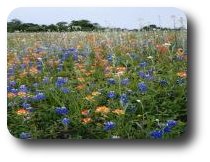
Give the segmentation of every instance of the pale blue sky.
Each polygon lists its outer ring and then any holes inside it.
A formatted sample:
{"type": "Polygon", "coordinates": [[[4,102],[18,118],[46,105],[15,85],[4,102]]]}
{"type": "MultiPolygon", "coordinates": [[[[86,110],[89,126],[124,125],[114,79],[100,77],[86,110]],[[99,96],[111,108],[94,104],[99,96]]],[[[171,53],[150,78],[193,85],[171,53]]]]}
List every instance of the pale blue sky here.
{"type": "Polygon", "coordinates": [[[176,16],[176,26],[178,27],[181,25],[179,20],[181,16],[184,21],[184,26],[187,27],[187,22],[185,14],[180,10],[176,8],[138,8],[140,7],[134,8],[118,8],[114,7],[92,8],[85,7],[85,8],[54,8],[36,7],[38,8],[18,8],[12,11],[8,17],[8,22],[12,19],[17,18],[25,23],[29,23],[45,24],[50,25],[48,24],[56,23],[62,21],[71,22],[69,21],[76,20],[85,19],[89,20],[93,23],[98,23],[103,26],[117,27],[133,29],[134,28],[138,28],[141,26],[151,24],[161,25],[163,27],[173,27],[174,25],[172,15],[176,16]]]}

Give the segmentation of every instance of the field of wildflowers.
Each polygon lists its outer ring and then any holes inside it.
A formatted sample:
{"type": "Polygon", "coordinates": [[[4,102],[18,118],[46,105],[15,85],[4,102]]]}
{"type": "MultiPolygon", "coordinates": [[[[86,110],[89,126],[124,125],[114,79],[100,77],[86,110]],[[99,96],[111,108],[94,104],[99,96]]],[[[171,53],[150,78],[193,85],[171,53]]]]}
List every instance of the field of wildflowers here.
{"type": "Polygon", "coordinates": [[[152,31],[139,31],[135,32],[123,31],[86,32],[53,33],[48,32],[42,33],[8,33],[7,76],[8,82],[7,86],[8,120],[8,128],[11,134],[18,138],[25,139],[167,139],[179,137],[185,132],[187,120],[187,37],[186,30],[154,30],[152,31]]]}

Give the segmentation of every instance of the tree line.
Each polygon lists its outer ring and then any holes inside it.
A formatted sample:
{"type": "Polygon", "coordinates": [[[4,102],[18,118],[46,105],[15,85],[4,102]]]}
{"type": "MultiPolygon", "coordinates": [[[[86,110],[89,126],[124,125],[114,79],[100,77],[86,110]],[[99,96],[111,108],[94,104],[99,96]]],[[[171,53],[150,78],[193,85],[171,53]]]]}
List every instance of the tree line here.
{"type": "MultiPolygon", "coordinates": [[[[120,31],[129,30],[127,29],[103,27],[101,26],[97,23],[93,23],[88,20],[74,20],[69,23],[67,22],[62,21],[55,24],[46,25],[42,25],[31,23],[23,23],[21,20],[17,19],[13,19],[9,22],[7,22],[7,32],[11,33],[14,32],[63,32],[82,31],[100,31],[111,30],[120,31]]],[[[171,30],[168,28],[164,28],[158,27],[155,25],[149,25],[144,27],[140,29],[133,29],[128,31],[132,31],[147,30],[145,31],[157,29],[162,30],[171,30]]]]}

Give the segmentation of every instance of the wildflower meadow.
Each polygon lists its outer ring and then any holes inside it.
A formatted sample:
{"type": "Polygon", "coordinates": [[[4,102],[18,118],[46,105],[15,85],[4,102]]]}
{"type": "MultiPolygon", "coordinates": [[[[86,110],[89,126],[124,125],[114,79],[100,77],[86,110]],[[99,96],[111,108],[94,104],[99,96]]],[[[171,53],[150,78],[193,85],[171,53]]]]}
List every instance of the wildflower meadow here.
{"type": "Polygon", "coordinates": [[[187,116],[187,30],[183,29],[177,30],[156,30],[146,30],[130,31],[126,30],[90,31],[56,32],[20,32],[8,33],[7,74],[7,92],[8,129],[13,136],[23,139],[168,139],[180,137],[186,131],[187,116]]]}

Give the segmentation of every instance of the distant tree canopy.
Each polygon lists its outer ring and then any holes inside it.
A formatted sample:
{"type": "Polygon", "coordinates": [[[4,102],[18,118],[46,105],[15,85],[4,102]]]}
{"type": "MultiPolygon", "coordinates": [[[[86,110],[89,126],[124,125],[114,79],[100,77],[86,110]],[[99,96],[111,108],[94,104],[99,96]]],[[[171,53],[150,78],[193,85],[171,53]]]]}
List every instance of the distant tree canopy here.
{"type": "MultiPolygon", "coordinates": [[[[64,21],[59,22],[55,24],[46,25],[42,25],[31,23],[23,23],[21,20],[17,19],[13,19],[9,22],[7,22],[7,32],[11,32],[9,33],[16,32],[63,32],[82,31],[102,31],[109,30],[124,31],[129,29],[114,28],[102,27],[97,23],[93,23],[88,20],[74,20],[69,23],[64,21]]],[[[157,29],[164,30],[168,30],[168,28],[164,28],[158,27],[155,25],[151,25],[147,26],[142,27],[144,28],[138,29],[133,29],[129,31],[147,30],[146,31],[157,29]]]]}

